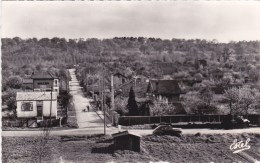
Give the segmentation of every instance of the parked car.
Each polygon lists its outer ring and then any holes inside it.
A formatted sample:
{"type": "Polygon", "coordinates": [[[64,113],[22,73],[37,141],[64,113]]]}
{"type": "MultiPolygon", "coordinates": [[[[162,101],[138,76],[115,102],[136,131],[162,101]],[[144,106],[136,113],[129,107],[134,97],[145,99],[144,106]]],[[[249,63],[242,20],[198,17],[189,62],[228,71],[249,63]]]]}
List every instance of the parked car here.
{"type": "Polygon", "coordinates": [[[173,128],[169,125],[161,125],[157,127],[153,130],[153,134],[156,135],[167,135],[176,136],[180,137],[182,132],[181,129],[177,128],[173,128]]]}
{"type": "Polygon", "coordinates": [[[247,119],[243,118],[243,116],[236,116],[232,117],[232,114],[231,116],[230,114],[226,116],[223,120],[221,124],[221,126],[225,129],[243,128],[245,128],[249,127],[250,123],[251,122],[247,119]]]}

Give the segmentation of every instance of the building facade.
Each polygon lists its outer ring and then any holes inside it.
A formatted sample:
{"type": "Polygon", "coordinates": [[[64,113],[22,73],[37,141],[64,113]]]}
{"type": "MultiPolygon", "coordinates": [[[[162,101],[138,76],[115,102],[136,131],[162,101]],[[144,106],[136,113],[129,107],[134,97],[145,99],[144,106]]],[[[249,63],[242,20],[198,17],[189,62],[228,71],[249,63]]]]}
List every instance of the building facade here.
{"type": "Polygon", "coordinates": [[[56,118],[57,116],[57,92],[17,92],[16,100],[17,104],[17,110],[16,108],[18,118],[40,118],[40,119],[52,117],[52,118],[56,118]]]}
{"type": "Polygon", "coordinates": [[[38,92],[49,92],[51,91],[59,93],[59,81],[58,77],[53,76],[52,74],[46,71],[41,71],[43,72],[40,72],[33,74],[31,78],[33,79],[33,91],[38,92]]]}

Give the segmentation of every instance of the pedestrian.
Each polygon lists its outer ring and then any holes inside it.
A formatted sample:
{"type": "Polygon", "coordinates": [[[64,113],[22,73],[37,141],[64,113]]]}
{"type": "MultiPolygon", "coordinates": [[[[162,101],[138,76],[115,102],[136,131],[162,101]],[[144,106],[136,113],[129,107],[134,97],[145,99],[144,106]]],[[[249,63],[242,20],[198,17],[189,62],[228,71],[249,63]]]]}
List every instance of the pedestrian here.
{"type": "Polygon", "coordinates": [[[89,113],[89,111],[90,108],[88,104],[87,109],[89,113]]]}

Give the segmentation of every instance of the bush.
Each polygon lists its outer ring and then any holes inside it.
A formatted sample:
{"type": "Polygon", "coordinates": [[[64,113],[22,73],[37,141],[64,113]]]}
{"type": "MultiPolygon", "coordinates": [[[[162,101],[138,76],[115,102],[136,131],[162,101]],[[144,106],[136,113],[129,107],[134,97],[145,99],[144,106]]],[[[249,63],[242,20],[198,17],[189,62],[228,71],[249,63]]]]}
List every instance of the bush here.
{"type": "Polygon", "coordinates": [[[7,86],[14,89],[20,89],[22,86],[23,82],[21,77],[19,76],[12,76],[8,78],[7,81],[7,86]]]}

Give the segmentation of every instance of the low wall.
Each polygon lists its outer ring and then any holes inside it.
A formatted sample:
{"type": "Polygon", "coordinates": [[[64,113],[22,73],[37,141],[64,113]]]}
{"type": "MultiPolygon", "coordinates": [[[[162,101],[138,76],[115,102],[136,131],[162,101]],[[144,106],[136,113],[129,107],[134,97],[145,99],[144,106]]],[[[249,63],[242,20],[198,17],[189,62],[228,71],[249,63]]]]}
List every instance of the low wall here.
{"type": "MultiPolygon", "coordinates": [[[[121,125],[125,126],[138,125],[147,124],[166,123],[176,123],[185,122],[189,123],[198,122],[206,123],[209,122],[222,122],[222,121],[226,115],[173,115],[169,116],[122,116],[118,118],[118,124],[121,125]]],[[[260,125],[260,115],[248,115],[248,118],[252,124],[260,125]]]]}

